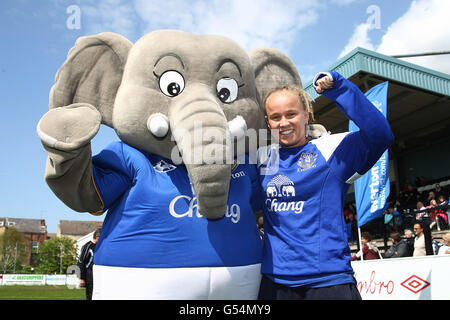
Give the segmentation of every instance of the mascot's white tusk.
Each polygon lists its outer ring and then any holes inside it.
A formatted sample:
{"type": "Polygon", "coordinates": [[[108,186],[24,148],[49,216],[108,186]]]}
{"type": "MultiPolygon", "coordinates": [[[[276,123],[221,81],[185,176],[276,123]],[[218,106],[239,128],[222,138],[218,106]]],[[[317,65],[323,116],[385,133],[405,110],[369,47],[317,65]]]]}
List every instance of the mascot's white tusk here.
{"type": "Polygon", "coordinates": [[[245,135],[247,130],[247,127],[245,119],[241,116],[236,116],[234,119],[228,122],[228,125],[231,136],[236,138],[238,140],[242,139],[245,135]]]}
{"type": "Polygon", "coordinates": [[[147,121],[147,127],[153,135],[159,138],[166,136],[169,130],[169,122],[168,117],[160,113],[155,113],[150,116],[147,121]]]}
{"type": "Polygon", "coordinates": [[[311,124],[306,126],[306,136],[314,139],[325,135],[329,135],[330,133],[330,132],[326,130],[324,126],[320,124],[311,124]]]}

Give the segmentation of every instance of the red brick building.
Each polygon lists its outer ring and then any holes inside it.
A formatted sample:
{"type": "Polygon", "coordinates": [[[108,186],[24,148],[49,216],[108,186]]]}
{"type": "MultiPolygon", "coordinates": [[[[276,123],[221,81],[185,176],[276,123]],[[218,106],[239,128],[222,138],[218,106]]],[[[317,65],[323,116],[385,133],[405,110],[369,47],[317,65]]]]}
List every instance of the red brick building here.
{"type": "Polygon", "coordinates": [[[0,217],[0,235],[5,230],[9,228],[14,228],[23,234],[26,242],[27,248],[27,258],[24,262],[25,265],[30,265],[32,262],[32,257],[34,253],[37,253],[40,243],[44,242],[47,238],[47,227],[44,219],[26,219],[18,218],[0,217]]]}

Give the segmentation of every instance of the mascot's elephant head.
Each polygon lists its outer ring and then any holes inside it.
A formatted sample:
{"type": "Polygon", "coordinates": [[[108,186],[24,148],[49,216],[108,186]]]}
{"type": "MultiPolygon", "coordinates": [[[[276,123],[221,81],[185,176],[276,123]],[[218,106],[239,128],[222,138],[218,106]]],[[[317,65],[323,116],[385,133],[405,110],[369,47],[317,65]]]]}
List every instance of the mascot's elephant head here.
{"type": "Polygon", "coordinates": [[[225,37],[206,35],[196,35],[176,30],[159,30],[145,35],[134,44],[118,34],[106,33],[79,38],[75,46],[70,50],[67,60],[57,73],[55,83],[50,94],[50,109],[76,103],[88,103],[97,108],[102,118],[102,123],[113,128],[122,141],[136,148],[168,158],[181,160],[186,166],[198,203],[198,209],[201,214],[212,219],[222,217],[226,210],[230,180],[231,164],[228,156],[233,153],[232,139],[241,139],[247,130],[265,128],[264,117],[261,102],[265,94],[270,88],[282,84],[302,84],[294,63],[283,53],[274,49],[257,49],[248,53],[233,41],[225,37]]]}

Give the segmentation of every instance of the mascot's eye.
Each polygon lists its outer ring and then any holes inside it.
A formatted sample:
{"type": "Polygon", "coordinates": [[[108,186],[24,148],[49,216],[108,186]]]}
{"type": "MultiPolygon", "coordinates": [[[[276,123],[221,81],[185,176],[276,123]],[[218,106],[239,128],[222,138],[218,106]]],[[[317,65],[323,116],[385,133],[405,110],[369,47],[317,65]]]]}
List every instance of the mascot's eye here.
{"type": "Polygon", "coordinates": [[[238,86],[237,81],[231,78],[223,78],[218,81],[217,86],[217,95],[219,98],[223,103],[230,103],[236,100],[238,95],[238,86]]]}
{"type": "Polygon", "coordinates": [[[173,97],[178,95],[183,91],[185,83],[184,84],[184,79],[182,75],[176,71],[166,71],[160,76],[159,83],[160,89],[166,96],[173,97]]]}

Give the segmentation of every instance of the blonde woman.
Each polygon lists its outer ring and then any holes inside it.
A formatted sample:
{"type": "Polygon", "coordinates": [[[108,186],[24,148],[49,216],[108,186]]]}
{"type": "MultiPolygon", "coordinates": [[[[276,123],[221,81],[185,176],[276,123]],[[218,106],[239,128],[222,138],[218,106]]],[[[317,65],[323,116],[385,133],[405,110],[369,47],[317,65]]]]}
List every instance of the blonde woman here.
{"type": "Polygon", "coordinates": [[[264,244],[262,270],[263,275],[259,295],[259,299],[362,299],[355,284],[354,273],[350,263],[351,256],[347,240],[343,211],[344,197],[352,181],[369,170],[393,141],[393,135],[386,119],[355,85],[336,72],[318,74],[313,81],[316,91],[335,101],[341,110],[358,125],[361,131],[338,134],[327,134],[312,140],[308,136],[308,125],[312,119],[312,107],[303,90],[299,88],[285,87],[276,88],[268,93],[265,100],[266,120],[269,128],[278,133],[279,145],[260,149],[260,155],[267,160],[259,165],[260,182],[264,196],[264,244]],[[269,170],[270,164],[278,163],[278,170],[269,170]]]}

